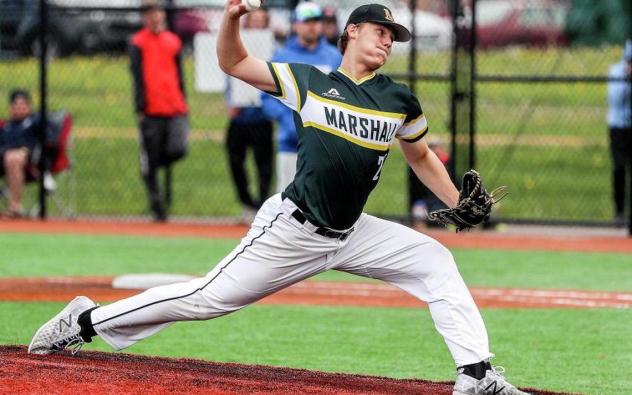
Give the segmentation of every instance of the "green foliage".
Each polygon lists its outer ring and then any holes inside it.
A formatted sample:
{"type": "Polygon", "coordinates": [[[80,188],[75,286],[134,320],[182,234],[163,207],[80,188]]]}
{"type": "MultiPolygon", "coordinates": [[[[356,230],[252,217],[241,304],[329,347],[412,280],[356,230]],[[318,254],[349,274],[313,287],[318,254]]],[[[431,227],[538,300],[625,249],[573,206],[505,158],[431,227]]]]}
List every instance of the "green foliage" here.
{"type": "Polygon", "coordinates": [[[599,45],[605,43],[619,44],[629,37],[630,29],[630,6],[629,1],[623,0],[616,0],[595,2],[587,0],[574,0],[568,14],[566,22],[566,31],[569,38],[574,44],[589,45],[599,45]]]}

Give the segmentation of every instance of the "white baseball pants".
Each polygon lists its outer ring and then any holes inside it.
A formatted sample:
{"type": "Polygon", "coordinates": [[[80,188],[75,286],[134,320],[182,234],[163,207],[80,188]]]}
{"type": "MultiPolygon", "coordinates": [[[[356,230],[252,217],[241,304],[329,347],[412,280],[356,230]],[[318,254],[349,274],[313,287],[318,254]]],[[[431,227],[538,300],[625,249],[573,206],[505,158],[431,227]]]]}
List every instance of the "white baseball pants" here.
{"type": "Polygon", "coordinates": [[[176,321],[205,320],[221,316],[240,309],[262,298],[297,282],[327,270],[334,269],[369,278],[379,279],[395,286],[428,303],[436,328],[444,338],[457,366],[475,363],[490,357],[487,334],[483,321],[449,251],[435,240],[410,228],[365,214],[360,217],[354,226],[354,230],[345,240],[333,239],[315,233],[316,227],[307,222],[302,226],[291,214],[296,208],[295,204],[277,194],[266,201],[258,213],[248,233],[236,248],[205,276],[188,282],[156,287],[135,296],[98,308],[92,312],[92,322],[98,335],[114,348],[119,350],[149,336],[176,321]]]}

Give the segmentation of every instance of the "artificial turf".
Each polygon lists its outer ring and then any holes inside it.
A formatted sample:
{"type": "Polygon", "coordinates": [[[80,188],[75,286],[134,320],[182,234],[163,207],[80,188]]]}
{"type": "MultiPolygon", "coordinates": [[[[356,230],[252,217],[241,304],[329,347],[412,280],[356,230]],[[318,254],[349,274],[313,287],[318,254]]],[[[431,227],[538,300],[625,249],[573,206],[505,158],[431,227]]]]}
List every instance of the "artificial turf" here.
{"type": "MultiPolygon", "coordinates": [[[[0,233],[0,276],[118,275],[122,274],[156,272],[205,274],[237,245],[238,241],[230,239],[208,239],[183,237],[95,236],[20,234],[0,233]]],[[[629,254],[526,251],[511,251],[455,249],[453,253],[463,276],[469,286],[583,289],[591,290],[632,291],[632,259],[629,254]]],[[[366,279],[331,271],[316,277],[321,280],[336,281],[366,281],[366,279]]]]}
{"type": "MultiPolygon", "coordinates": [[[[255,305],[223,318],[207,322],[180,323],[126,350],[133,353],[297,367],[327,371],[361,373],[394,377],[414,377],[435,380],[453,379],[453,362],[426,309],[255,305]]],[[[625,394],[632,386],[632,380],[621,368],[632,364],[632,343],[628,339],[632,325],[630,310],[598,309],[482,309],[489,333],[492,351],[499,355],[493,362],[508,367],[508,376],[516,385],[587,394],[625,394]]],[[[237,240],[129,236],[45,235],[0,233],[0,276],[110,275],[145,272],[205,273],[237,244],[237,240]]],[[[454,250],[462,274],[470,286],[553,288],[632,291],[632,267],[629,254],[472,250],[454,250]]],[[[38,326],[63,307],[63,303],[35,302],[0,302],[0,344],[26,344],[38,326]]],[[[335,272],[327,272],[318,279],[341,281],[366,280],[335,272]]],[[[104,343],[97,339],[90,349],[109,350],[104,343]]]]}
{"type": "MultiPolygon", "coordinates": [[[[139,354],[195,358],[207,360],[295,367],[324,371],[358,373],[403,378],[420,378],[441,381],[454,379],[454,367],[446,346],[434,329],[427,309],[393,308],[362,308],[307,306],[254,306],[213,321],[178,323],[124,351],[139,354]]],[[[492,363],[506,366],[508,376],[516,385],[586,394],[623,394],[632,387],[632,378],[622,373],[622,367],[632,365],[632,343],[624,340],[632,324],[632,315],[622,310],[529,310],[483,309],[482,313],[489,331],[491,348],[497,356],[492,363]]],[[[37,328],[63,307],[63,303],[0,302],[0,344],[27,344],[37,328]]],[[[96,339],[87,349],[112,351],[105,343],[96,339]]]]}

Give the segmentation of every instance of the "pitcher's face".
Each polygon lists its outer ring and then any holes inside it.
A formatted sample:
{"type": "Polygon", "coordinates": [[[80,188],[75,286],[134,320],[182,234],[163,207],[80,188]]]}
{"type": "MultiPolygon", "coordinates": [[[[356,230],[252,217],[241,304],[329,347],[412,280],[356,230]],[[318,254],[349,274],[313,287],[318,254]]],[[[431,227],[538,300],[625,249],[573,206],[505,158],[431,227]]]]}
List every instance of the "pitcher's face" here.
{"type": "Polygon", "coordinates": [[[367,22],[357,25],[356,40],[355,44],[360,55],[361,61],[372,69],[376,69],[383,66],[387,61],[391,53],[392,46],[394,39],[394,32],[388,27],[378,24],[367,22]]]}

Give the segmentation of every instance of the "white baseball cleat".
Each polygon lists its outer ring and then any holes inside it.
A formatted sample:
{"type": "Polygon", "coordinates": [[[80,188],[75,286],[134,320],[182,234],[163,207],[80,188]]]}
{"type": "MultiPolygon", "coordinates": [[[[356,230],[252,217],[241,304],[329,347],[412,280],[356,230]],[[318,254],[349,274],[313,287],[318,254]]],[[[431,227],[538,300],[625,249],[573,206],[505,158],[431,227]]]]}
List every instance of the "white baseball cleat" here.
{"type": "Polygon", "coordinates": [[[486,371],[486,376],[480,380],[465,374],[459,370],[453,391],[453,395],[529,395],[528,393],[521,391],[511,384],[507,382],[503,375],[505,369],[499,366],[486,371]]]}
{"type": "Polygon", "coordinates": [[[84,296],[79,296],[74,299],[59,313],[39,328],[35,334],[28,348],[28,353],[35,354],[49,354],[61,351],[72,346],[72,355],[76,354],[81,348],[85,342],[80,335],[81,328],[77,321],[80,314],[87,310],[97,306],[93,301],[84,296]]]}

